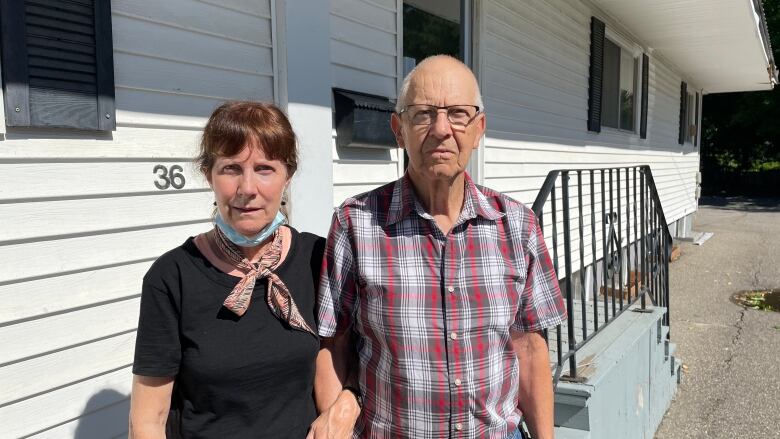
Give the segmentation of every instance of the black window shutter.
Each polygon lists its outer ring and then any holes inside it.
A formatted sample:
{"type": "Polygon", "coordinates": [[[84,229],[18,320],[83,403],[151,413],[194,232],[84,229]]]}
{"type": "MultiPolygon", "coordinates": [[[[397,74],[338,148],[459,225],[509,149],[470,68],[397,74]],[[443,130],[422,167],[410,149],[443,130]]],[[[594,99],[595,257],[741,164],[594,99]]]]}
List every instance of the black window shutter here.
{"type": "Polygon", "coordinates": [[[589,69],[589,94],[588,117],[588,131],[601,132],[602,93],[603,85],[604,53],[605,31],[605,24],[594,16],[591,21],[590,71],[589,69]]]}
{"type": "Polygon", "coordinates": [[[679,127],[678,143],[681,145],[684,144],[687,127],[687,120],[686,116],[687,106],[687,82],[681,82],[680,104],[679,127]]]}
{"type": "Polygon", "coordinates": [[[641,108],[640,131],[640,135],[641,139],[647,139],[647,123],[648,111],[649,89],[649,58],[646,53],[642,55],[642,73],[641,108]]]}
{"type": "Polygon", "coordinates": [[[91,130],[114,130],[115,124],[114,87],[110,0],[0,0],[0,14],[2,18],[2,55],[5,97],[6,119],[7,126],[61,127],[91,130]]]}

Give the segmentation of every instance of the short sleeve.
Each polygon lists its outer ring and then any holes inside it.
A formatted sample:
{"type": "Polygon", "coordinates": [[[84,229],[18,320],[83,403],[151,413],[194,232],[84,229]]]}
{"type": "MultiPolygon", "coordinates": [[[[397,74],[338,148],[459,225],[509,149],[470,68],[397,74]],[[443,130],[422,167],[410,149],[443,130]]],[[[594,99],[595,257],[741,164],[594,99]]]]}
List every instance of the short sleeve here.
{"type": "Polygon", "coordinates": [[[520,305],[512,329],[523,332],[533,332],[556,326],[566,320],[566,311],[555,270],[545,243],[542,232],[535,217],[529,210],[527,214],[529,217],[527,238],[524,249],[527,266],[525,283],[522,287],[520,305]]]}
{"type": "Polygon", "coordinates": [[[147,274],[143,283],[138,327],[133,368],[133,373],[137,375],[160,377],[171,377],[177,375],[181,359],[181,349],[179,333],[179,312],[171,293],[167,288],[161,285],[157,285],[149,279],[151,274],[147,274]]]}
{"type": "Polygon", "coordinates": [[[320,337],[332,337],[343,332],[351,327],[354,313],[354,305],[357,291],[352,247],[348,232],[336,211],[333,217],[331,226],[326,243],[319,286],[318,303],[318,328],[320,337]]]}

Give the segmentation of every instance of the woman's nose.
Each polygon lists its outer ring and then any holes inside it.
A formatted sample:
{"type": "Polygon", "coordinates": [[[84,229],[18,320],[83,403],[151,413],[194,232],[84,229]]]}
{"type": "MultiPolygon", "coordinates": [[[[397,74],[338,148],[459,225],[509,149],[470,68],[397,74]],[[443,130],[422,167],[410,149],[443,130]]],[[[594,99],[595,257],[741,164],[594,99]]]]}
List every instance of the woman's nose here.
{"type": "Polygon", "coordinates": [[[238,194],[245,196],[252,196],[257,193],[255,177],[253,173],[243,173],[241,176],[238,187],[238,194]]]}

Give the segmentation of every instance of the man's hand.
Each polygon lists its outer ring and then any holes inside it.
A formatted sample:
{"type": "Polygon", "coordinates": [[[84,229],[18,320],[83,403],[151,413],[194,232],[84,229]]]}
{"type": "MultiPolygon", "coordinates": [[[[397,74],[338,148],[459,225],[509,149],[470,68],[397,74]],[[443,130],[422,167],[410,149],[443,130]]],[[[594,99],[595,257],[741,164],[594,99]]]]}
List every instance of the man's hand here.
{"type": "Polygon", "coordinates": [[[336,400],[329,408],[318,416],[312,424],[306,439],[350,439],[356,422],[360,414],[360,409],[356,397],[351,391],[342,390],[336,400]]]}

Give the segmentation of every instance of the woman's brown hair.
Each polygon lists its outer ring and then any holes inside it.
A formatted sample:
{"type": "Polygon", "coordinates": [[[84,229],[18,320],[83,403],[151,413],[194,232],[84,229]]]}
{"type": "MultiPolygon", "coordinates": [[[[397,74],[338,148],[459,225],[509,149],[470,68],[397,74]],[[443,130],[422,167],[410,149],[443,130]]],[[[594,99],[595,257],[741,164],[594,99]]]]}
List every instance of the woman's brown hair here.
{"type": "Polygon", "coordinates": [[[219,106],[211,115],[204,129],[196,162],[201,172],[205,175],[210,174],[216,158],[233,156],[241,152],[247,144],[261,148],[268,159],[279,160],[285,164],[288,178],[292,177],[298,167],[298,157],[295,134],[286,115],[275,104],[249,101],[229,101],[219,106]]]}

